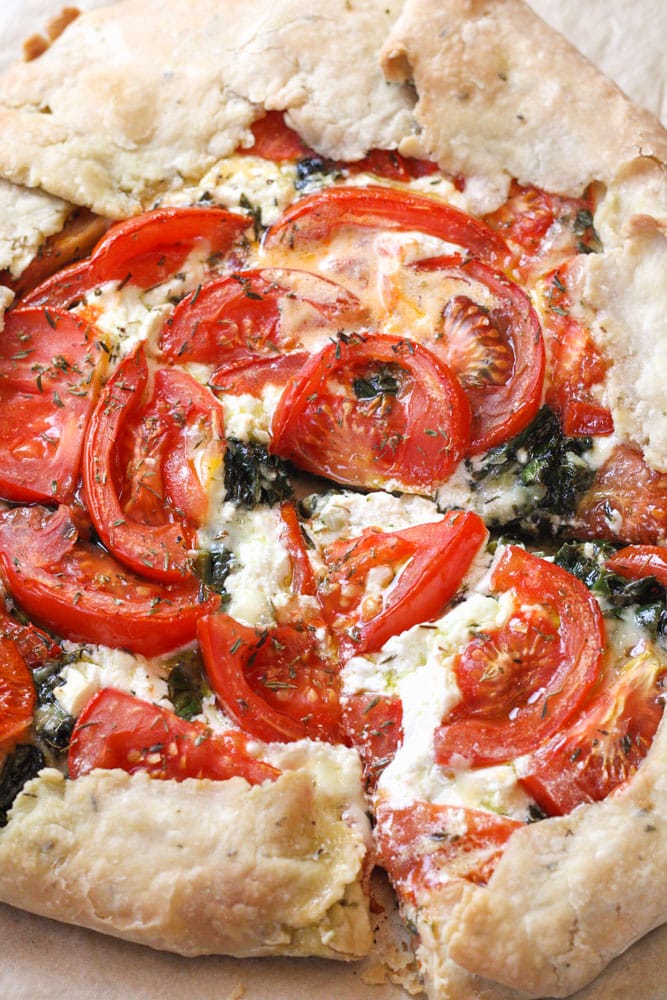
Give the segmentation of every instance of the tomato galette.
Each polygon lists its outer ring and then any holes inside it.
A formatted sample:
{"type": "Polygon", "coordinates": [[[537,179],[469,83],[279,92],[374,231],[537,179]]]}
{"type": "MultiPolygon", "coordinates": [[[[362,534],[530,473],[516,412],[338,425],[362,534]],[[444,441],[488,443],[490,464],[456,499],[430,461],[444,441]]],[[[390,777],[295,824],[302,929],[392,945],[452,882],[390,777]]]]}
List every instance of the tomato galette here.
{"type": "Polygon", "coordinates": [[[372,950],[369,882],[376,866],[392,883],[430,1000],[502,1000],[571,995],[667,915],[664,703],[667,686],[667,431],[662,372],[667,344],[667,137],[656,121],[633,105],[517,0],[314,2],[172,4],[129,0],[74,20],[48,50],[0,80],[3,329],[0,344],[0,760],[0,899],[26,909],[184,955],[361,957],[372,950]]]}

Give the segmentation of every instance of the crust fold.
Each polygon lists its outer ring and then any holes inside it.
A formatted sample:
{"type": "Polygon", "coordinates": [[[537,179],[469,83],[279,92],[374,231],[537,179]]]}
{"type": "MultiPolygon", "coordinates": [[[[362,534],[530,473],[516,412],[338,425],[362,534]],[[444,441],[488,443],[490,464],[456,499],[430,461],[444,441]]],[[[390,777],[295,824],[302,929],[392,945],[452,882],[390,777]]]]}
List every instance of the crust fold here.
{"type": "MultiPolygon", "coordinates": [[[[0,832],[0,899],[24,909],[157,948],[190,956],[213,953],[242,957],[265,955],[311,955],[345,960],[365,954],[370,946],[370,927],[364,881],[367,831],[359,815],[350,815],[348,790],[341,781],[321,783],[327,767],[324,751],[312,766],[284,772],[278,780],[251,788],[244,780],[165,782],[117,771],[97,771],[71,782],[50,768],[28,783],[14,805],[7,827],[0,832]]],[[[358,778],[350,753],[351,774],[358,778]]]]}

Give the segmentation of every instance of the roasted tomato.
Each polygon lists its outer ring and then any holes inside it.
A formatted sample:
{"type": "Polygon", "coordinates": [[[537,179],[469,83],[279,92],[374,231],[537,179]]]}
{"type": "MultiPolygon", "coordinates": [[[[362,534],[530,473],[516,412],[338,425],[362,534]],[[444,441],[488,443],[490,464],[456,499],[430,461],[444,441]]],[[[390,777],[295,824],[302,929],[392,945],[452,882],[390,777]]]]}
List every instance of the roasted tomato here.
{"type": "Polygon", "coordinates": [[[194,543],[194,529],[202,525],[208,509],[207,484],[200,481],[196,463],[212,468],[221,466],[224,449],[222,408],[210,391],[184,372],[165,368],[151,372],[142,345],[123,361],[105,387],[90,423],[84,450],[83,475],[86,503],[99,537],[119,561],[143,576],[167,582],[176,581],[189,571],[189,549],[194,543]]]}
{"type": "Polygon", "coordinates": [[[506,762],[531,751],[568,725],[600,676],[605,642],[604,622],[598,603],[582,582],[562,568],[512,545],[503,552],[493,571],[490,584],[497,591],[512,590],[516,596],[516,609],[503,627],[474,636],[458,657],[454,668],[462,698],[435,733],[436,760],[447,765],[458,755],[477,766],[506,762]]]}
{"type": "Polygon", "coordinates": [[[422,891],[432,890],[454,878],[467,880],[477,884],[486,884],[510,836],[523,825],[519,821],[490,812],[449,805],[440,805],[419,801],[397,809],[381,799],[377,807],[375,832],[379,864],[386,869],[400,896],[412,903],[418,903],[422,891]]]}
{"type": "Polygon", "coordinates": [[[10,500],[20,502],[65,502],[71,499],[78,480],[84,432],[98,393],[106,357],[98,342],[99,334],[89,325],[66,313],[35,308],[14,309],[6,314],[0,345],[0,494],[10,500]]]}
{"type": "Polygon", "coordinates": [[[321,553],[328,570],[318,590],[326,621],[338,635],[343,653],[348,656],[377,650],[392,636],[439,615],[458,589],[473,559],[487,538],[487,531],[480,517],[471,512],[451,511],[440,520],[392,532],[369,530],[357,537],[332,543],[321,553]],[[375,578],[381,573],[383,577],[378,591],[369,590],[369,573],[375,578]]]}
{"type": "Polygon", "coordinates": [[[198,626],[198,635],[209,680],[223,708],[243,730],[265,741],[287,742],[307,737],[335,741],[340,739],[339,677],[335,668],[319,647],[314,630],[282,625],[262,632],[241,624],[225,614],[218,613],[203,617],[198,626]]]}
{"type": "Polygon", "coordinates": [[[342,728],[348,740],[358,751],[362,761],[366,786],[369,791],[373,789],[381,773],[394,757],[403,737],[402,722],[402,704],[400,698],[365,693],[342,697],[342,728]]]}
{"type": "Polygon", "coordinates": [[[597,473],[591,487],[582,498],[577,508],[578,532],[583,537],[640,544],[652,544],[667,537],[667,474],[654,471],[645,462],[640,452],[627,445],[619,445],[597,473]]]}
{"type": "Polygon", "coordinates": [[[667,587],[667,548],[663,546],[643,545],[632,545],[621,549],[606,560],[606,566],[614,572],[631,579],[640,579],[648,577],[653,577],[663,586],[667,587]]]}
{"type": "Polygon", "coordinates": [[[470,403],[472,414],[470,454],[482,453],[508,440],[526,427],[536,415],[540,406],[544,381],[545,353],[540,324],[528,297],[518,286],[503,275],[477,260],[449,256],[429,258],[414,264],[416,271],[441,273],[443,280],[462,284],[462,291],[448,299],[443,309],[441,325],[435,332],[434,339],[425,341],[425,345],[445,361],[458,377],[470,403]],[[474,300],[475,287],[492,296],[493,305],[487,308],[474,300]],[[467,285],[473,298],[463,291],[467,285]]]}
{"type": "Polygon", "coordinates": [[[76,303],[87,291],[105,282],[115,280],[136,285],[146,289],[169,279],[181,268],[190,253],[198,246],[207,257],[216,257],[230,250],[234,242],[249,226],[249,217],[237,215],[220,208],[186,207],[164,207],[113,225],[97,244],[89,258],[58,272],[23,298],[23,304],[43,305],[66,308],[76,303]]]}
{"type": "Polygon", "coordinates": [[[452,372],[425,348],[404,339],[378,335],[342,339],[312,356],[282,396],[273,418],[271,451],[306,470],[348,485],[430,493],[450,476],[466,452],[469,440],[470,408],[464,393],[452,372]]]}
{"type": "Polygon", "coordinates": [[[118,768],[131,773],[145,770],[152,778],[182,780],[189,778],[224,780],[237,776],[254,785],[277,778],[280,772],[270,765],[252,756],[248,750],[248,740],[244,734],[234,731],[213,735],[202,723],[184,720],[168,710],[112,688],[105,688],[95,694],[81,712],[72,734],[68,756],[68,770],[71,778],[77,778],[97,768],[107,769],[118,768]]]}
{"type": "Polygon", "coordinates": [[[29,668],[16,643],[9,638],[1,637],[0,642],[0,750],[12,749],[16,742],[21,739],[32,723],[36,697],[32,676],[29,668]]]}
{"type": "Polygon", "coordinates": [[[550,342],[550,377],[545,400],[559,415],[564,434],[568,437],[611,434],[614,428],[612,414],[596,395],[595,389],[603,383],[607,368],[607,364],[593,342],[591,335],[571,314],[572,295],[568,288],[569,271],[567,263],[545,276],[537,289],[542,301],[545,330],[550,342]]]}
{"type": "Polygon", "coordinates": [[[163,584],[145,579],[124,568],[100,546],[79,540],[77,528],[68,508],[63,506],[51,511],[39,506],[15,508],[0,515],[0,565],[5,584],[14,598],[35,622],[68,639],[125,648],[149,656],[158,655],[195,639],[197,619],[218,606],[219,598],[201,595],[198,582],[190,576],[175,584],[163,584]]]}
{"type": "Polygon", "coordinates": [[[258,389],[267,381],[283,383],[301,368],[308,357],[307,348],[314,341],[318,347],[338,331],[363,326],[366,320],[365,311],[357,298],[339,285],[305,271],[267,268],[236,273],[213,281],[181,301],[161,332],[159,344],[165,358],[174,363],[196,362],[216,366],[210,385],[229,391],[247,391],[253,380],[258,389]]]}
{"type": "Polygon", "coordinates": [[[385,187],[367,186],[363,187],[330,187],[299,200],[287,210],[268,232],[265,243],[268,248],[281,246],[292,249],[330,238],[334,232],[346,227],[395,231],[415,231],[440,239],[490,263],[500,264],[507,259],[509,251],[501,237],[482,222],[471,217],[443,202],[406,191],[385,187]]]}
{"type": "Polygon", "coordinates": [[[600,249],[600,243],[593,225],[593,200],[590,191],[582,198],[567,198],[513,182],[507,200],[499,209],[485,217],[485,222],[502,236],[512,248],[515,259],[515,266],[523,276],[538,276],[576,253],[589,253],[600,249]]]}
{"type": "Polygon", "coordinates": [[[548,815],[563,815],[582,803],[602,800],[633,776],[648,752],[664,711],[667,670],[650,652],[645,651],[626,664],[619,676],[594,696],[573,723],[532,754],[526,763],[522,784],[548,815]]]}
{"type": "Polygon", "coordinates": [[[12,640],[23,658],[30,669],[34,669],[44,663],[48,659],[54,659],[61,655],[61,649],[49,634],[29,623],[21,623],[9,615],[0,612],[0,639],[12,640]]]}

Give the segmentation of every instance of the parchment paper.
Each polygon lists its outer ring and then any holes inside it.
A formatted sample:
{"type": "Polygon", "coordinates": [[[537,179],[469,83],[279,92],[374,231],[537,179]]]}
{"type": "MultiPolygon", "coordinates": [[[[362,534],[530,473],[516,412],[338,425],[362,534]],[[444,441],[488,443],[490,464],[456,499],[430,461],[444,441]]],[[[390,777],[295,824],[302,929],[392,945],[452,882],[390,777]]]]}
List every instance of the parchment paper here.
{"type": "MultiPolygon", "coordinates": [[[[406,1000],[408,993],[389,982],[378,985],[371,983],[368,967],[313,960],[277,960],[243,961],[223,958],[183,959],[40,918],[0,904],[0,1000],[183,1000],[406,1000]]],[[[613,78],[633,99],[652,110],[667,126],[667,0],[530,0],[537,12],[613,78]]],[[[618,959],[594,984],[577,994],[576,1000],[667,1000],[667,925],[644,939],[618,959]]],[[[48,19],[62,10],[63,0],[0,0],[0,69],[20,56],[23,39],[43,30],[48,19]]],[[[79,0],[80,10],[103,5],[107,0],[79,0]]],[[[380,914],[378,924],[386,923],[387,915],[380,914]]]]}

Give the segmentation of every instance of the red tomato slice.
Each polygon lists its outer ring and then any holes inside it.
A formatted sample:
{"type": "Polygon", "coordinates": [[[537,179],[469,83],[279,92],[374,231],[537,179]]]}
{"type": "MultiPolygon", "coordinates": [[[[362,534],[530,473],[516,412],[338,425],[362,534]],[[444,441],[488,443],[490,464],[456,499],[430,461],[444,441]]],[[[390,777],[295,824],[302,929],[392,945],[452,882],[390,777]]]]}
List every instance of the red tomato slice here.
{"type": "Polygon", "coordinates": [[[418,800],[407,807],[395,808],[381,800],[376,811],[375,833],[379,864],[385,868],[400,895],[417,904],[422,890],[431,890],[453,879],[464,879],[480,885],[487,883],[511,835],[524,825],[519,821],[490,812],[449,805],[437,805],[418,800]]]}
{"type": "Polygon", "coordinates": [[[7,750],[12,749],[16,742],[22,738],[31,725],[36,699],[32,675],[15,642],[3,636],[0,640],[0,749],[7,750]]]}
{"type": "Polygon", "coordinates": [[[75,779],[97,768],[109,769],[118,768],[131,773],[146,771],[154,778],[181,781],[189,778],[223,780],[239,775],[252,785],[277,778],[280,772],[270,765],[251,756],[248,751],[248,740],[243,734],[233,731],[213,736],[204,724],[181,719],[170,711],[118,690],[107,688],[99,691],[90,699],[79,716],[71,737],[68,756],[69,777],[75,779]]]}
{"type": "Polygon", "coordinates": [[[162,584],[144,579],[125,569],[100,546],[78,540],[78,531],[67,507],[60,507],[54,511],[36,506],[12,509],[0,515],[0,565],[5,584],[14,598],[35,622],[70,640],[125,648],[150,657],[191,642],[195,637],[197,619],[218,606],[219,598],[202,595],[198,581],[191,576],[173,584],[162,584]]]}
{"type": "Polygon", "coordinates": [[[351,174],[357,174],[363,172],[367,172],[386,179],[407,182],[412,179],[428,176],[438,171],[438,165],[431,161],[416,158],[404,157],[395,150],[388,150],[376,149],[370,151],[364,159],[341,165],[351,174]]]}
{"type": "Polygon", "coordinates": [[[78,482],[84,433],[99,390],[100,380],[106,364],[106,354],[100,347],[96,329],[69,314],[34,308],[20,308],[7,313],[0,343],[0,495],[15,502],[64,502],[70,500],[78,482]]]}
{"type": "Polygon", "coordinates": [[[372,488],[388,488],[430,493],[450,476],[467,451],[471,408],[458,382],[450,370],[425,348],[406,340],[379,334],[367,337],[351,337],[330,344],[308,361],[300,374],[283,394],[273,417],[271,451],[306,470],[344,484],[372,488]]]}
{"type": "Polygon", "coordinates": [[[57,643],[45,632],[28,623],[24,624],[1,612],[0,613],[0,640],[11,640],[15,645],[29,668],[33,669],[43,664],[45,660],[57,658],[61,655],[61,650],[57,643]]]}
{"type": "Polygon", "coordinates": [[[494,212],[486,216],[484,221],[493,229],[498,231],[513,249],[516,269],[526,277],[544,272],[551,266],[577,253],[590,251],[596,247],[598,242],[593,228],[592,211],[594,206],[591,198],[587,196],[581,199],[567,198],[513,182],[506,202],[494,212]]]}
{"type": "Polygon", "coordinates": [[[562,568],[514,546],[508,546],[493,570],[491,584],[496,591],[514,590],[518,607],[505,626],[491,632],[480,633],[470,641],[458,658],[455,668],[462,699],[437,731],[435,738],[436,760],[446,765],[459,755],[474,765],[495,764],[511,760],[533,750],[565,727],[578,711],[601,672],[605,638],[604,622],[598,603],[584,584],[562,568]]]}
{"type": "Polygon", "coordinates": [[[439,521],[419,525],[393,532],[367,531],[357,538],[333,543],[324,550],[323,557],[329,569],[319,591],[325,619],[338,635],[342,651],[347,656],[378,650],[390,637],[440,615],[459,587],[474,557],[486,540],[487,531],[480,517],[472,512],[450,511],[439,521]],[[367,594],[367,582],[370,571],[386,569],[387,585],[377,594],[367,594]]]}
{"type": "Polygon", "coordinates": [[[294,504],[286,502],[280,505],[280,513],[283,526],[282,534],[288,549],[293,572],[292,587],[295,593],[314,597],[317,593],[317,586],[312,566],[307,554],[304,537],[294,504]]]}
{"type": "Polygon", "coordinates": [[[443,279],[453,278],[471,285],[479,284],[490,291],[497,303],[491,310],[483,308],[465,294],[456,295],[447,302],[443,311],[442,328],[427,346],[446,362],[458,377],[470,402],[472,414],[470,454],[480,454],[510,439],[526,427],[536,415],[540,406],[544,382],[545,352],[539,321],[528,297],[519,286],[478,260],[447,256],[425,259],[413,265],[419,271],[442,272],[443,279]]]}
{"type": "Polygon", "coordinates": [[[330,187],[302,199],[286,210],[278,221],[266,234],[265,245],[270,248],[282,245],[290,249],[308,242],[326,240],[336,231],[344,227],[356,227],[398,231],[416,231],[441,239],[491,263],[501,263],[508,258],[509,251],[501,237],[482,222],[471,217],[443,202],[402,190],[376,186],[360,187],[330,187]]]}
{"type": "Polygon", "coordinates": [[[565,815],[581,803],[600,801],[633,776],[648,752],[664,711],[667,670],[649,653],[643,653],[630,662],[614,682],[609,684],[586,705],[582,713],[570,726],[532,754],[527,764],[527,773],[520,781],[542,809],[550,815],[565,815]]]}
{"type": "Polygon", "coordinates": [[[393,759],[403,739],[402,720],[402,704],[399,697],[389,697],[365,693],[344,697],[342,704],[342,727],[349,741],[359,752],[363,765],[366,788],[370,791],[374,788],[381,773],[393,759]]]}
{"type": "Polygon", "coordinates": [[[621,549],[605,561],[606,566],[614,572],[631,579],[639,579],[652,576],[663,586],[667,586],[667,548],[662,546],[642,545],[632,545],[621,549]]]}
{"type": "Polygon", "coordinates": [[[237,154],[258,156],[274,162],[291,161],[315,155],[314,151],[305,145],[298,134],[285,123],[283,111],[268,111],[264,116],[253,123],[251,131],[254,137],[254,144],[249,147],[240,147],[236,150],[237,154]]]}
{"type": "Polygon", "coordinates": [[[220,255],[231,249],[233,242],[249,227],[249,219],[220,208],[190,207],[167,207],[154,210],[113,225],[97,244],[89,258],[53,276],[26,296],[22,303],[68,308],[87,291],[103,282],[117,280],[147,289],[168,279],[178,272],[195,246],[200,245],[209,257],[220,255]]]}
{"type": "Polygon", "coordinates": [[[218,369],[208,382],[212,389],[234,395],[248,393],[255,396],[260,396],[264,388],[269,384],[285,389],[301,371],[311,355],[305,351],[294,351],[288,354],[272,356],[257,356],[218,369]]]}
{"type": "Polygon", "coordinates": [[[194,529],[202,524],[208,507],[208,492],[197,476],[192,445],[221,462],[224,447],[222,409],[212,393],[184,372],[160,369],[151,375],[142,345],[122,362],[105,387],[91,420],[84,448],[83,479],[87,506],[99,536],[117,559],[141,575],[167,582],[178,580],[191,569],[188,550],[194,539],[194,529]]]}
{"type": "Polygon", "coordinates": [[[198,627],[198,636],[209,680],[223,708],[244,731],[264,741],[288,742],[306,737],[338,742],[340,735],[339,679],[336,671],[322,655],[312,630],[281,626],[263,632],[244,626],[225,614],[219,613],[202,618],[198,627]]]}
{"type": "Polygon", "coordinates": [[[244,271],[214,280],[181,301],[161,332],[159,345],[166,359],[177,363],[196,362],[221,366],[214,377],[217,381],[223,377],[228,366],[250,361],[272,361],[280,354],[304,349],[308,338],[330,328],[332,337],[338,330],[359,327],[366,319],[365,311],[357,297],[334,282],[300,270],[268,268],[244,271]]]}
{"type": "Polygon", "coordinates": [[[538,289],[542,299],[546,333],[550,339],[550,384],[547,390],[546,401],[559,415],[564,434],[569,437],[612,434],[614,429],[612,413],[595,396],[594,387],[604,381],[607,365],[587,330],[570,315],[571,295],[567,287],[568,269],[567,263],[545,276],[538,289]]]}
{"type": "Polygon", "coordinates": [[[584,537],[639,544],[653,544],[667,537],[667,474],[656,472],[647,465],[640,452],[627,445],[619,445],[605,464],[599,469],[591,486],[580,502],[577,511],[578,533],[584,537]]]}

